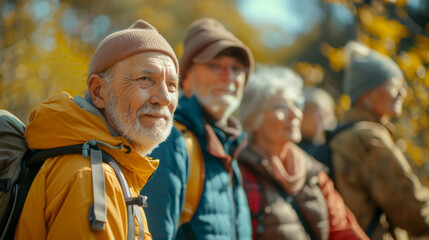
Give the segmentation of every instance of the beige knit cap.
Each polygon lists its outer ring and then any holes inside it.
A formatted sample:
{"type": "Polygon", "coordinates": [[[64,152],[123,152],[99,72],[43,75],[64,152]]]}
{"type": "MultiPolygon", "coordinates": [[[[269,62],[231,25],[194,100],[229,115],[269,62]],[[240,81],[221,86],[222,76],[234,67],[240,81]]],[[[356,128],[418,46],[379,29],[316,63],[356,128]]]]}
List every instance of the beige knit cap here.
{"type": "Polygon", "coordinates": [[[175,65],[177,74],[179,74],[179,70],[178,61],[175,53],[168,42],[164,39],[152,25],[142,20],[138,20],[133,25],[128,28],[111,34],[100,42],[91,60],[88,75],[88,80],[92,73],[93,74],[99,73],[104,71],[118,62],[137,53],[146,52],[159,52],[168,55],[173,61],[175,65]]]}
{"type": "Polygon", "coordinates": [[[246,58],[245,66],[249,68],[246,78],[247,80],[254,67],[254,63],[253,56],[249,48],[224,27],[223,25],[216,20],[211,18],[204,18],[194,21],[189,27],[184,42],[184,51],[180,61],[181,79],[185,78],[188,71],[193,62],[203,63],[212,59],[222,51],[228,48],[237,48],[243,53],[246,58]]]}

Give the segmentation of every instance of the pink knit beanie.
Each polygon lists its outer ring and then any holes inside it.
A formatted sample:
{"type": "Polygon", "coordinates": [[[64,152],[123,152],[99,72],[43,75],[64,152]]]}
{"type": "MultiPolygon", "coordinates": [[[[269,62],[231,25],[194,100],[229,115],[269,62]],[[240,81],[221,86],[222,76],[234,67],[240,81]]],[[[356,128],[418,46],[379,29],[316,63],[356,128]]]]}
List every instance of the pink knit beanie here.
{"type": "Polygon", "coordinates": [[[92,73],[93,74],[99,73],[104,71],[118,62],[137,53],[146,52],[159,52],[168,55],[173,61],[175,65],[177,74],[179,74],[179,70],[178,61],[175,53],[168,42],[164,39],[152,25],[142,20],[139,20],[128,28],[111,34],[100,42],[91,60],[88,75],[88,80],[92,73]]]}

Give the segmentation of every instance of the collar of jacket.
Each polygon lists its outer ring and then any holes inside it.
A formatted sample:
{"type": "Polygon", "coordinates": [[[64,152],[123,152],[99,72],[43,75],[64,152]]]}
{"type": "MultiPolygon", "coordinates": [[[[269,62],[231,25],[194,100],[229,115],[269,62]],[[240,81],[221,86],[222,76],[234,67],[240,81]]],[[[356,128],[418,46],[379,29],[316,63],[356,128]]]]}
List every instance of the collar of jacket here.
{"type": "Polygon", "coordinates": [[[129,184],[138,188],[143,187],[158,165],[159,161],[148,157],[140,156],[133,148],[127,140],[115,133],[101,113],[96,108],[79,96],[77,96],[73,99],[67,92],[61,92],[46,102],[39,105],[31,114],[29,123],[26,129],[25,136],[30,149],[45,149],[73,145],[82,144],[92,139],[101,141],[113,146],[123,145],[122,149],[113,149],[103,146],[99,146],[116,160],[123,170],[129,184]]]}
{"type": "Polygon", "coordinates": [[[192,130],[195,135],[199,138],[204,138],[205,136],[204,124],[202,119],[202,113],[197,100],[196,97],[192,97],[188,98],[184,96],[179,98],[179,103],[174,115],[174,120],[175,120],[185,125],[187,128],[192,130]]]}
{"type": "Polygon", "coordinates": [[[389,134],[393,134],[396,132],[396,128],[392,122],[388,119],[386,118],[382,118],[377,115],[372,111],[365,108],[361,106],[353,106],[349,111],[344,114],[344,119],[343,123],[353,122],[360,121],[369,121],[378,123],[384,126],[391,133],[389,134]]]}
{"type": "Polygon", "coordinates": [[[237,119],[232,116],[227,120],[227,126],[221,124],[212,117],[205,111],[201,107],[195,95],[189,98],[182,96],[179,100],[179,104],[174,116],[174,119],[182,123],[193,131],[197,135],[201,136],[205,136],[205,130],[204,121],[208,123],[210,126],[215,127],[234,139],[242,135],[242,128],[240,123],[237,119]]]}
{"type": "MultiPolygon", "coordinates": [[[[285,189],[281,183],[275,176],[275,171],[270,163],[268,159],[272,156],[257,145],[252,144],[248,144],[244,149],[240,151],[238,155],[238,159],[239,163],[244,165],[250,168],[258,177],[266,180],[276,187],[278,191],[283,192],[289,194],[285,189]]],[[[305,182],[310,181],[313,177],[318,175],[321,171],[326,172],[327,168],[322,164],[317,161],[296,145],[298,151],[302,152],[301,157],[298,161],[302,161],[305,168],[305,174],[301,177],[305,178],[305,182]]],[[[302,185],[296,192],[291,195],[295,195],[302,191],[302,185]]]]}
{"type": "Polygon", "coordinates": [[[226,134],[231,137],[236,138],[241,135],[242,131],[242,128],[240,122],[235,117],[231,116],[227,119],[227,125],[223,124],[218,120],[214,118],[207,112],[202,109],[203,118],[207,121],[207,123],[219,129],[226,134]]]}
{"type": "Polygon", "coordinates": [[[182,123],[196,134],[202,146],[206,146],[206,151],[220,160],[228,173],[232,174],[232,167],[231,165],[233,157],[224,149],[226,141],[234,145],[233,141],[237,141],[236,145],[240,145],[243,141],[241,139],[242,137],[244,141],[244,136],[239,121],[232,117],[228,118],[228,126],[223,126],[209,115],[205,112],[201,108],[196,97],[187,98],[183,96],[179,99],[179,107],[175,114],[175,120],[176,120],[182,123]]]}

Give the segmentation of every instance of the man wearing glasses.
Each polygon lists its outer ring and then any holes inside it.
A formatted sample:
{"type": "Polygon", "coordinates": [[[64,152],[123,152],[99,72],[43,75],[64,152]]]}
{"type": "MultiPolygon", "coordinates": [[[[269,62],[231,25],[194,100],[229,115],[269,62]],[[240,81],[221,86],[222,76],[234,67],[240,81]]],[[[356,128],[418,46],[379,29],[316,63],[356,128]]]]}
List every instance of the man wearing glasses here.
{"type": "Polygon", "coordinates": [[[152,153],[151,157],[161,159],[160,164],[153,177],[142,191],[148,198],[149,206],[146,210],[150,223],[149,227],[155,239],[251,239],[252,233],[250,215],[245,194],[242,188],[241,177],[234,153],[244,144],[244,137],[240,123],[231,115],[239,107],[244,87],[254,66],[253,57],[250,49],[217,21],[208,17],[193,22],[188,29],[184,42],[184,51],[180,63],[182,96],[179,101],[179,106],[174,117],[176,125],[167,141],[162,144],[152,153]],[[199,157],[204,166],[201,174],[194,174],[190,159],[199,157]],[[191,185],[202,181],[202,185],[189,196],[191,185]],[[198,140],[189,145],[187,134],[193,135],[198,140]],[[188,198],[195,198],[197,203],[194,208],[189,206],[188,198]],[[189,151],[201,150],[196,155],[189,151]],[[179,128],[177,124],[184,126],[179,128]]]}

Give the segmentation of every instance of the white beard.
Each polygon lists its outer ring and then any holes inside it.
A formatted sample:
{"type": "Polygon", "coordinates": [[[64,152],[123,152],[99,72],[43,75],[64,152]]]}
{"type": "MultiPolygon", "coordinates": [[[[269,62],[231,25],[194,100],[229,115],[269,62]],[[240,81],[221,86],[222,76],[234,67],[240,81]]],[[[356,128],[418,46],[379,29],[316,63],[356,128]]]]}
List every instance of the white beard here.
{"type": "MultiPolygon", "coordinates": [[[[208,90],[208,94],[205,96],[197,96],[199,103],[212,113],[216,114],[217,113],[224,113],[220,115],[229,117],[239,106],[241,101],[241,99],[236,96],[232,94],[225,94],[214,96],[211,94],[211,90],[217,86],[213,86],[208,90]]],[[[236,91],[236,86],[232,83],[230,83],[227,87],[229,91],[234,92],[236,91]]]]}
{"type": "Polygon", "coordinates": [[[132,144],[135,149],[142,155],[146,155],[151,153],[153,149],[157,147],[162,142],[166,140],[170,133],[173,125],[173,119],[168,107],[161,107],[147,102],[138,110],[135,117],[131,112],[123,112],[119,109],[127,109],[127,106],[121,102],[118,104],[111,91],[109,95],[109,100],[111,104],[107,106],[106,110],[109,112],[116,127],[119,132],[119,134],[132,144]],[[140,121],[141,116],[148,113],[154,113],[169,116],[164,126],[162,126],[163,120],[156,121],[153,127],[148,128],[142,125],[140,121]]]}
{"type": "Polygon", "coordinates": [[[207,96],[198,98],[199,102],[207,109],[211,112],[216,113],[223,112],[224,117],[225,116],[231,116],[234,111],[239,107],[240,101],[239,99],[234,96],[230,95],[226,95],[218,96],[215,97],[211,95],[207,96]]]}

